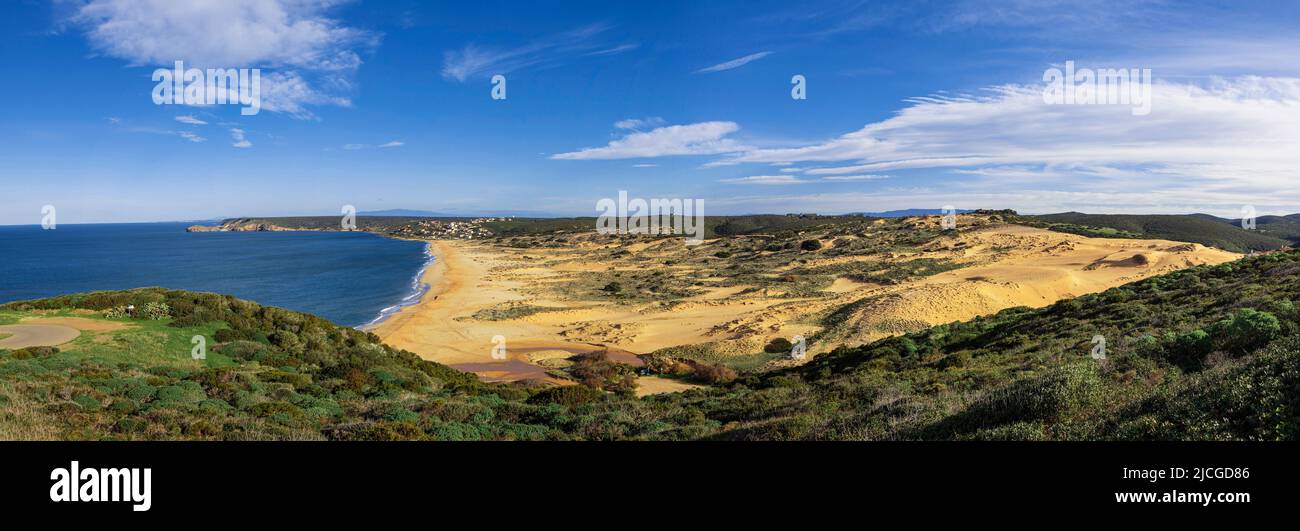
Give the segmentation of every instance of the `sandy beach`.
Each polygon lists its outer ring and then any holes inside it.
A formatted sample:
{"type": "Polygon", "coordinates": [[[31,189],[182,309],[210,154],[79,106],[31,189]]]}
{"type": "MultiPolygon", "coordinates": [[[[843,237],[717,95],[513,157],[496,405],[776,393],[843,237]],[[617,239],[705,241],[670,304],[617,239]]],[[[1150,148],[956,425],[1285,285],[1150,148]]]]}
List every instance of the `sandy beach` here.
{"type": "MultiPolygon", "coordinates": [[[[859,344],[891,335],[899,322],[914,327],[964,320],[1016,306],[1036,307],[1194,265],[1226,262],[1238,254],[1172,241],[1092,238],[1017,225],[994,225],[962,232],[956,242],[886,259],[907,261],[925,257],[963,262],[966,267],[891,285],[878,285],[839,277],[817,297],[779,297],[744,286],[726,285],[726,278],[698,278],[691,294],[664,300],[617,300],[571,288],[574,282],[599,274],[643,272],[644,266],[610,261],[611,251],[668,258],[682,253],[680,242],[626,240],[610,245],[575,244],[545,248],[517,248],[476,241],[431,241],[435,263],[422,274],[430,289],[419,303],[404,308],[371,329],[387,343],[491,380],[541,380],[565,382],[547,375],[574,354],[604,351],[617,360],[639,366],[638,355],[670,347],[707,344],[716,352],[751,355],[775,337],[810,336],[823,328],[809,317],[862,301],[835,330],[827,330],[808,350],[811,355],[842,345],[859,344]],[[522,305],[531,309],[522,315],[493,313],[522,305]]],[[[802,266],[883,259],[877,256],[843,256],[807,261],[802,266]]],[[[679,266],[671,273],[689,278],[701,273],[679,266]]]]}

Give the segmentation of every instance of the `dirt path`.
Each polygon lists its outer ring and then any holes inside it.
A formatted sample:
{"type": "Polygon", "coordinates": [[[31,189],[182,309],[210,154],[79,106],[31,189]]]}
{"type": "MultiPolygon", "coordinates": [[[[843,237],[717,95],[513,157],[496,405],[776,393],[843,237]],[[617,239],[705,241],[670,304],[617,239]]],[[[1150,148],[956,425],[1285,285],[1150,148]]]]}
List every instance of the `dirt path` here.
{"type": "Polygon", "coordinates": [[[20,324],[0,326],[0,333],[13,334],[5,339],[0,339],[0,348],[11,349],[16,349],[37,346],[55,346],[69,342],[79,337],[80,333],[76,328],[62,325],[45,325],[20,324]]]}

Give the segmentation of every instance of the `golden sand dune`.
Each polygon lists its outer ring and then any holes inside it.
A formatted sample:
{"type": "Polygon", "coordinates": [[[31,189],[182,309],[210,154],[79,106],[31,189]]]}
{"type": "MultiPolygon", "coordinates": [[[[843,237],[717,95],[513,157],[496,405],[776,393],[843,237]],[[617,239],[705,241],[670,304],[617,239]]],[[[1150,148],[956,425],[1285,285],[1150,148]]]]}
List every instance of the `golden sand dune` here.
{"type": "Polygon", "coordinates": [[[858,332],[853,339],[869,341],[901,332],[899,323],[914,323],[906,329],[965,320],[1017,306],[1042,307],[1063,299],[1100,291],[1148,277],[1202,264],[1218,264],[1238,258],[1237,254],[1193,244],[1182,244],[1169,241],[1089,238],[1015,225],[999,225],[976,230],[959,237],[969,246],[991,246],[1004,249],[994,257],[981,259],[979,264],[925,278],[895,290],[865,305],[852,316],[858,332]]]}
{"type": "MultiPolygon", "coordinates": [[[[823,329],[814,317],[847,307],[853,309],[809,347],[809,353],[823,352],[844,344],[857,344],[925,326],[963,320],[1017,306],[1036,307],[1194,265],[1223,263],[1239,257],[1234,253],[1173,241],[1093,238],[1016,225],[994,224],[958,231],[957,237],[933,241],[914,251],[808,260],[803,266],[863,261],[905,261],[929,258],[958,262],[965,267],[891,285],[880,285],[839,277],[817,297],[779,297],[744,286],[715,286],[726,278],[699,276],[693,295],[660,301],[640,302],[567,298],[556,294],[556,288],[583,276],[623,267],[609,260],[611,245],[583,240],[561,248],[512,249],[481,242],[449,241],[430,242],[438,261],[426,271],[424,281],[433,286],[421,303],[404,309],[372,330],[390,345],[497,380],[547,378],[544,363],[555,368],[558,350],[575,354],[605,350],[626,360],[663,348],[704,343],[736,343],[738,350],[759,348],[771,338],[810,335],[823,329]],[[535,312],[511,318],[484,320],[474,314],[510,303],[531,305],[535,312]],[[493,358],[494,339],[504,340],[506,359],[493,358]]],[[[680,241],[659,240],[624,245],[624,252],[664,253],[680,241]]],[[[692,270],[680,265],[662,270],[674,278],[692,278],[692,270]]],[[[917,225],[936,221],[919,219],[917,225]]]]}

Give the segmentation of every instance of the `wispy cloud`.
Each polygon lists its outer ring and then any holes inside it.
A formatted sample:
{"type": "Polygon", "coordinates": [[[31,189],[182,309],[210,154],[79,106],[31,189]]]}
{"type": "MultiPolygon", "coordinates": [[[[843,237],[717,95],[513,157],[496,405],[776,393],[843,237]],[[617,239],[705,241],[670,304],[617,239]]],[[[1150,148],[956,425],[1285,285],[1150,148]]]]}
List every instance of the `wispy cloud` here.
{"type": "Polygon", "coordinates": [[[614,123],[614,127],[618,129],[637,130],[656,127],[664,125],[666,122],[662,117],[648,117],[646,118],[631,118],[618,121],[614,123]]]}
{"type": "Polygon", "coordinates": [[[630,133],[602,147],[587,148],[576,151],[552,155],[550,159],[565,160],[620,159],[688,155],[706,155],[741,152],[750,148],[732,139],[726,137],[740,129],[735,122],[715,121],[691,124],[660,127],[648,131],[630,133]]]}
{"type": "Polygon", "coordinates": [[[593,24],[567,32],[541,37],[521,45],[512,47],[494,47],[470,43],[458,50],[445,51],[441,75],[447,79],[462,82],[473,77],[482,77],[498,74],[504,74],[534,66],[560,63],[584,56],[606,56],[620,54],[636,49],[637,45],[629,43],[611,46],[606,36],[610,26],[606,24],[593,24]]]}
{"type": "Polygon", "coordinates": [[[246,138],[245,130],[238,128],[231,128],[230,131],[232,138],[232,146],[236,148],[250,148],[254,145],[246,138]]]}
{"type": "Polygon", "coordinates": [[[176,116],[175,119],[178,122],[190,125],[207,125],[208,122],[198,119],[191,115],[183,115],[181,116],[176,116]]]}
{"type": "Polygon", "coordinates": [[[729,184],[754,185],[780,185],[809,184],[831,182],[846,182],[869,181],[888,179],[888,175],[860,175],[832,176],[816,178],[800,177],[786,173],[781,175],[764,175],[722,179],[718,182],[729,184]]]}
{"type": "Polygon", "coordinates": [[[404,146],[406,142],[395,140],[376,145],[361,143],[352,143],[341,146],[343,150],[352,151],[364,150],[372,148],[387,149],[396,148],[404,146]]]}
{"type": "Polygon", "coordinates": [[[763,51],[704,68],[697,70],[696,73],[711,73],[731,70],[745,65],[749,63],[763,58],[773,53],[769,51],[763,51]]]}
{"type": "Polygon", "coordinates": [[[1300,190],[1294,186],[1294,169],[1300,166],[1300,78],[1239,77],[1200,84],[1182,84],[1159,80],[1152,85],[1152,113],[1135,117],[1127,105],[1051,105],[1043,103],[1042,86],[995,86],[978,95],[916,98],[893,117],[826,141],[777,149],[758,149],[723,157],[711,166],[750,163],[821,163],[821,167],[805,170],[805,175],[855,180],[884,171],[925,171],[926,178],[944,182],[933,196],[958,197],[973,193],[1002,196],[1006,204],[1044,197],[1086,197],[1101,203],[1090,205],[1093,211],[1133,202],[1132,196],[1157,197],[1171,205],[1224,209],[1245,204],[1271,204],[1281,200],[1300,202],[1300,190]]]}
{"type": "Polygon", "coordinates": [[[179,131],[174,134],[192,142],[199,143],[206,141],[206,138],[203,137],[191,132],[187,131],[179,131]]]}
{"type": "Polygon", "coordinates": [[[601,56],[616,55],[639,48],[639,44],[627,43],[629,44],[622,44],[608,48],[598,50],[584,54],[587,56],[601,56]]]}
{"type": "Polygon", "coordinates": [[[758,176],[750,176],[737,178],[721,179],[720,182],[730,184],[769,185],[782,185],[805,184],[808,182],[791,175],[760,175],[758,176]]]}
{"type": "Polygon", "coordinates": [[[873,181],[878,180],[889,179],[890,177],[886,175],[842,175],[828,176],[821,178],[822,181],[837,182],[873,181]]]}

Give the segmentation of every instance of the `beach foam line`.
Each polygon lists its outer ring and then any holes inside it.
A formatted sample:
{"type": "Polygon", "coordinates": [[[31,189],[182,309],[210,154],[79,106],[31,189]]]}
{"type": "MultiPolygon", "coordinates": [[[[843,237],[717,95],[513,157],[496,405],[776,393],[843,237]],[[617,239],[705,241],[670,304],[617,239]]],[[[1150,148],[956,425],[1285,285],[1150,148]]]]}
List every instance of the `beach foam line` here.
{"type": "Polygon", "coordinates": [[[404,308],[419,304],[431,288],[431,285],[422,281],[424,274],[435,263],[436,259],[432,249],[432,243],[426,242],[425,250],[426,260],[414,276],[412,280],[412,290],[396,304],[383,308],[374,319],[356,328],[363,331],[368,331],[400,311],[404,308]]]}

